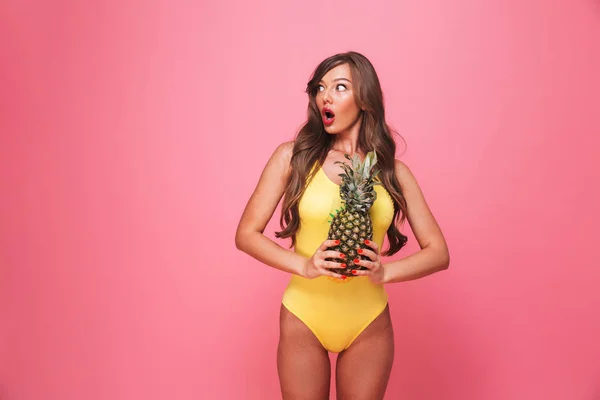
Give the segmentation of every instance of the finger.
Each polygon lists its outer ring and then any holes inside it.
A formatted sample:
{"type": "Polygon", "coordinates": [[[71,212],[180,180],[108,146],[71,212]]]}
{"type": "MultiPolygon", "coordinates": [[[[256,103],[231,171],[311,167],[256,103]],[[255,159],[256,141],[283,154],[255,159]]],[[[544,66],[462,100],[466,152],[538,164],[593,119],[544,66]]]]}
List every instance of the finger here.
{"type": "Polygon", "coordinates": [[[315,264],[316,268],[320,270],[322,269],[337,268],[345,268],[346,264],[342,262],[330,261],[323,260],[319,260],[315,262],[315,264]],[[344,265],[344,267],[341,266],[344,265]]]}
{"type": "Polygon", "coordinates": [[[373,261],[377,261],[377,260],[379,256],[373,251],[372,250],[359,248],[358,250],[357,248],[357,253],[364,256],[368,257],[373,261]]]}
{"type": "Polygon", "coordinates": [[[339,274],[327,269],[323,268],[319,268],[320,273],[323,275],[331,276],[331,277],[339,279],[346,279],[346,276],[339,274]]]}
{"type": "Polygon", "coordinates": [[[372,240],[365,239],[363,242],[368,246],[377,254],[379,254],[379,248],[377,244],[372,240]]]}
{"type": "Polygon", "coordinates": [[[345,259],[346,255],[337,251],[331,250],[326,250],[328,251],[323,251],[321,254],[322,257],[326,259],[329,258],[345,259]]]}
{"type": "Polygon", "coordinates": [[[330,261],[325,261],[321,266],[322,268],[331,269],[337,269],[346,268],[347,265],[345,263],[341,263],[330,261]]]}
{"type": "Polygon", "coordinates": [[[372,271],[368,270],[355,270],[357,269],[351,271],[351,273],[355,276],[364,276],[372,274],[372,271]]]}
{"type": "Polygon", "coordinates": [[[353,260],[355,265],[359,265],[367,268],[370,270],[376,269],[377,263],[371,261],[363,260],[357,258],[353,260]]]}
{"type": "Polygon", "coordinates": [[[339,245],[340,241],[338,240],[325,240],[321,245],[319,248],[320,251],[325,251],[329,249],[327,248],[333,247],[339,245]]]}

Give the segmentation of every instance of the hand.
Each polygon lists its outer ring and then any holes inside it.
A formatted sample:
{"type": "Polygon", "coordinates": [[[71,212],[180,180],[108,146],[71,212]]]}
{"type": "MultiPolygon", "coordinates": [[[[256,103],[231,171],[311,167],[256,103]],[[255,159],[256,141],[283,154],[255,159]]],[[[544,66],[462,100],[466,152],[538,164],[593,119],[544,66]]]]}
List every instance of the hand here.
{"type": "Polygon", "coordinates": [[[366,256],[372,261],[358,259],[354,260],[354,263],[367,268],[367,270],[353,270],[352,273],[356,276],[368,276],[373,283],[378,284],[383,283],[384,277],[384,269],[381,263],[380,255],[378,246],[373,240],[364,240],[364,243],[371,249],[358,249],[359,254],[366,256]]]}
{"type": "Polygon", "coordinates": [[[304,266],[302,274],[305,278],[313,279],[319,276],[326,275],[340,279],[346,279],[346,277],[330,270],[331,269],[336,269],[346,268],[346,264],[332,261],[326,261],[327,258],[335,259],[344,258],[345,256],[340,252],[332,250],[328,250],[329,247],[333,247],[339,244],[339,241],[335,240],[325,240],[316,251],[311,258],[307,260],[304,266]]]}

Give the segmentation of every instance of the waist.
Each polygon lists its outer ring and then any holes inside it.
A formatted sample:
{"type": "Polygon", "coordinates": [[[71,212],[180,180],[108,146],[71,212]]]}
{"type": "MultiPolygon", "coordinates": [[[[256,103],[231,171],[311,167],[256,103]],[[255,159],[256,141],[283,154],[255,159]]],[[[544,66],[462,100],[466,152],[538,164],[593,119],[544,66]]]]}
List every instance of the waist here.
{"type": "Polygon", "coordinates": [[[359,277],[348,277],[345,281],[327,276],[322,276],[312,279],[304,278],[293,274],[284,292],[284,297],[309,297],[313,299],[317,299],[338,302],[362,303],[367,302],[374,302],[378,303],[387,301],[387,294],[383,285],[377,285],[371,282],[368,277],[363,276],[359,277]]]}

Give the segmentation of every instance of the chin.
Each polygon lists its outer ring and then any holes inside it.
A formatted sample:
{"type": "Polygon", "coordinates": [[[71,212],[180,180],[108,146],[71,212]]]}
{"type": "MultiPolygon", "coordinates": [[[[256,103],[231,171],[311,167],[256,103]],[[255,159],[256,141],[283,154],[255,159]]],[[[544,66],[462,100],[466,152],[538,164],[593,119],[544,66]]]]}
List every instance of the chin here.
{"type": "Polygon", "coordinates": [[[332,127],[324,127],[326,133],[334,135],[339,133],[339,130],[332,127]]]}

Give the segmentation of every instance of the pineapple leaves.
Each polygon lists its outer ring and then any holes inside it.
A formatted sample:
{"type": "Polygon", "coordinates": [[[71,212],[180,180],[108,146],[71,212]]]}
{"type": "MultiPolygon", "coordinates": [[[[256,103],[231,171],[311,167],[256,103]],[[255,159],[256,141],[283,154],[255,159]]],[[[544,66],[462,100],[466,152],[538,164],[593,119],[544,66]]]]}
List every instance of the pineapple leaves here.
{"type": "Polygon", "coordinates": [[[371,163],[372,161],[372,157],[367,156],[365,159],[363,166],[362,173],[363,178],[367,178],[371,169],[372,165],[371,163]]]}
{"type": "Polygon", "coordinates": [[[339,174],[342,180],[339,186],[341,200],[349,210],[359,210],[365,213],[372,206],[377,197],[377,193],[374,189],[374,186],[383,184],[376,180],[380,170],[374,170],[377,160],[377,154],[373,151],[369,151],[362,162],[360,158],[356,153],[352,158],[349,154],[344,154],[345,159],[349,160],[350,163],[340,161],[336,161],[335,164],[339,164],[344,173],[339,174]]]}

